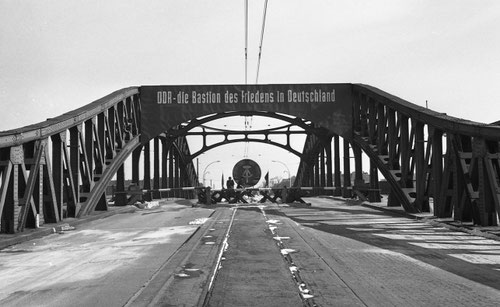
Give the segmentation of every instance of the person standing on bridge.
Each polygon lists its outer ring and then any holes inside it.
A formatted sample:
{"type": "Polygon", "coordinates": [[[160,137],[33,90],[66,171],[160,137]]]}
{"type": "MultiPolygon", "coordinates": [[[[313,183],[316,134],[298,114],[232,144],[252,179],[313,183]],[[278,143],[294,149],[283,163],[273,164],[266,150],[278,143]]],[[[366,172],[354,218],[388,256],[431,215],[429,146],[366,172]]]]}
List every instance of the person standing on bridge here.
{"type": "Polygon", "coordinates": [[[234,183],[234,181],[230,176],[226,182],[226,185],[228,190],[234,190],[235,181],[234,183]]]}
{"type": "Polygon", "coordinates": [[[233,198],[235,197],[235,193],[234,189],[235,183],[234,181],[230,176],[226,182],[226,186],[228,191],[227,192],[227,199],[231,204],[231,198],[233,198]]]}

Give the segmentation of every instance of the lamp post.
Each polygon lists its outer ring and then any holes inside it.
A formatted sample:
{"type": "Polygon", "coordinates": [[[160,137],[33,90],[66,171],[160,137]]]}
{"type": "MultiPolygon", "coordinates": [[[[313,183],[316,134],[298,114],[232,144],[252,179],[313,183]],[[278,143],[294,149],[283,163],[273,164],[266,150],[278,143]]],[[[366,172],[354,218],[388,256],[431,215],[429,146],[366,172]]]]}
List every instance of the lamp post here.
{"type": "Polygon", "coordinates": [[[206,174],[210,174],[210,171],[207,171],[203,173],[203,185],[205,188],[205,178],[206,174]]]}
{"type": "Polygon", "coordinates": [[[283,165],[286,169],[288,173],[289,187],[291,187],[291,176],[290,171],[287,165],[284,163],[280,161],[274,160],[272,160],[272,162],[279,163],[283,165]]]}
{"type": "Polygon", "coordinates": [[[217,161],[213,161],[208,164],[204,169],[203,176],[203,186],[205,186],[205,176],[207,172],[208,167],[213,164],[215,163],[222,162],[219,160],[215,160],[217,161]]]}

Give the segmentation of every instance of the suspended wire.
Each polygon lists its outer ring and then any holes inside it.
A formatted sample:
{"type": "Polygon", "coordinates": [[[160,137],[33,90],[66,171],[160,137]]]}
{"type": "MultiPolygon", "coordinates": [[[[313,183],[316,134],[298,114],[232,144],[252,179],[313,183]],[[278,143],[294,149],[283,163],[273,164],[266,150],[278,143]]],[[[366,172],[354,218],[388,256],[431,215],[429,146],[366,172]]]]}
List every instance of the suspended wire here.
{"type": "MultiPolygon", "coordinates": [[[[245,0],[244,2],[245,28],[245,48],[244,52],[245,60],[245,84],[248,84],[247,75],[248,77],[248,0],[245,0]]],[[[243,156],[246,157],[248,156],[248,142],[245,143],[245,144],[243,156]]],[[[245,123],[245,132],[247,129],[247,118],[246,116],[244,117],[245,123]]]]}
{"type": "Polygon", "coordinates": [[[260,42],[259,49],[258,61],[257,65],[256,84],[258,84],[259,73],[260,69],[260,65],[262,52],[263,38],[264,38],[265,26],[266,19],[267,9],[268,0],[265,0],[264,6],[263,17],[261,32],[260,42]]]}
{"type": "Polygon", "coordinates": [[[245,0],[245,43],[245,48],[244,53],[245,51],[245,84],[247,84],[248,66],[248,0],[245,0]]]}
{"type": "MultiPolygon", "coordinates": [[[[244,117],[245,131],[251,130],[249,129],[250,125],[249,117],[247,116],[244,117]]],[[[243,157],[246,158],[248,157],[248,151],[249,143],[247,140],[245,143],[243,157]]]]}

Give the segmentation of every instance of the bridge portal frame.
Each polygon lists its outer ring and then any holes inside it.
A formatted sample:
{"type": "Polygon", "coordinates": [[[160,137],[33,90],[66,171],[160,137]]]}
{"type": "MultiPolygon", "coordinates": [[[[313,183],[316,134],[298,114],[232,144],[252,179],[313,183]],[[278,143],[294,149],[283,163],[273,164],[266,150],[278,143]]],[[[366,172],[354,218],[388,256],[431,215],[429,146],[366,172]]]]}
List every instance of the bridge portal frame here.
{"type": "MultiPolygon", "coordinates": [[[[358,84],[345,85],[352,99],[352,117],[347,122],[352,122],[352,133],[335,133],[326,121],[315,122],[317,128],[327,129],[324,136],[309,134],[302,154],[303,158],[297,174],[297,184],[330,185],[339,189],[342,177],[339,171],[329,172],[328,168],[340,169],[340,158],[329,161],[328,156],[339,157],[342,150],[339,136],[343,138],[344,170],[343,195],[348,196],[350,181],[350,154],[359,157],[362,150],[370,159],[371,192],[376,190],[378,172],[382,173],[391,186],[388,205],[402,205],[407,212],[423,212],[433,207],[436,217],[451,217],[456,220],[486,226],[498,225],[500,210],[500,126],[496,124],[483,124],[456,118],[415,105],[370,86],[358,84]],[[329,154],[333,141],[333,154],[329,154]]],[[[138,181],[138,162],[142,148],[148,147],[142,137],[143,102],[140,95],[141,87],[131,87],[113,93],[88,105],[44,122],[13,130],[0,132],[0,226],[3,232],[15,232],[47,222],[58,222],[67,217],[79,217],[96,210],[107,210],[109,198],[105,190],[113,177],[117,175],[117,184],[124,188],[124,162],[132,155],[134,180],[138,181]]],[[[154,137],[153,146],[170,146],[167,162],[155,163],[153,188],[160,186],[158,169],[168,169],[176,175],[168,179],[171,185],[181,187],[189,182],[197,181],[194,169],[186,158],[191,156],[186,140],[169,138],[165,130],[154,137]],[[186,179],[184,183],[180,179],[183,175],[186,179]]],[[[360,169],[361,159],[355,158],[355,170],[360,169]]],[[[334,123],[336,114],[327,114],[334,123]]],[[[292,116],[302,115],[283,112],[292,116]]],[[[356,179],[361,180],[357,171],[356,179]]]]}

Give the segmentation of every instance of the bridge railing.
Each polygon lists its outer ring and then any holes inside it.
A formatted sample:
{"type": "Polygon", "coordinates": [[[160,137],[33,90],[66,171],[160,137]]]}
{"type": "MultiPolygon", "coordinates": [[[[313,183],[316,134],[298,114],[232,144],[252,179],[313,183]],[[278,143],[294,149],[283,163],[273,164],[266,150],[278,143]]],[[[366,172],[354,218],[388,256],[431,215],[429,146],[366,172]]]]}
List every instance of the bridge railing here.
{"type": "Polygon", "coordinates": [[[497,225],[500,212],[500,162],[500,126],[484,124],[456,118],[415,105],[377,89],[366,85],[353,85],[354,107],[353,118],[354,134],[352,143],[360,147],[368,155],[392,186],[389,205],[401,205],[409,212],[417,212],[433,210],[437,217],[452,217],[456,220],[473,222],[480,225],[497,225]]]}
{"type": "Polygon", "coordinates": [[[80,108],[40,123],[13,130],[0,132],[0,224],[1,232],[6,233],[21,231],[26,227],[37,227],[46,222],[58,222],[67,217],[81,216],[93,210],[107,210],[106,186],[131,152],[139,144],[140,118],[139,90],[136,86],[120,90],[80,108]]]}
{"type": "MultiPolygon", "coordinates": [[[[378,170],[382,173],[392,187],[388,205],[401,205],[409,212],[433,211],[437,217],[449,217],[482,225],[497,225],[500,212],[500,127],[459,119],[418,106],[366,85],[352,85],[353,107],[353,134],[351,139],[344,138],[344,191],[349,191],[350,175],[349,163],[351,149],[356,161],[356,174],[361,174],[360,159],[361,149],[371,158],[369,191],[378,191],[378,170]]],[[[132,155],[132,175],[134,182],[139,182],[139,157],[144,149],[144,182],[150,182],[150,161],[149,141],[141,145],[139,138],[141,131],[141,109],[138,86],[117,91],[86,106],[40,123],[13,130],[0,132],[0,227],[2,232],[22,231],[26,227],[35,227],[46,222],[57,222],[67,217],[76,217],[88,214],[94,210],[107,210],[106,187],[113,176],[117,175],[117,191],[124,198],[124,161],[132,155]]],[[[315,129],[306,142],[296,182],[297,186],[325,186],[338,194],[340,186],[340,152],[339,137],[315,129]],[[335,144],[333,152],[331,146],[332,139],[335,144]]],[[[154,138],[154,169],[153,188],[180,187],[184,185],[199,185],[185,139],[164,134],[154,138]],[[161,141],[164,150],[158,148],[161,141]]],[[[375,201],[378,193],[373,192],[369,197],[375,201]]]]}

